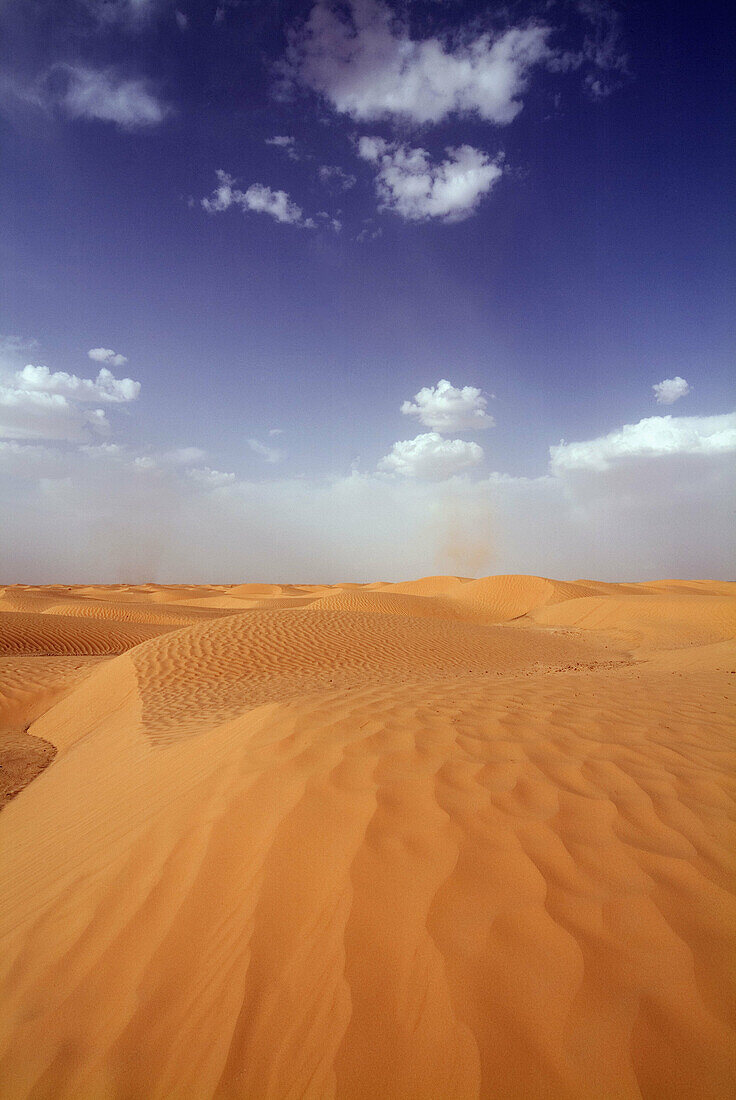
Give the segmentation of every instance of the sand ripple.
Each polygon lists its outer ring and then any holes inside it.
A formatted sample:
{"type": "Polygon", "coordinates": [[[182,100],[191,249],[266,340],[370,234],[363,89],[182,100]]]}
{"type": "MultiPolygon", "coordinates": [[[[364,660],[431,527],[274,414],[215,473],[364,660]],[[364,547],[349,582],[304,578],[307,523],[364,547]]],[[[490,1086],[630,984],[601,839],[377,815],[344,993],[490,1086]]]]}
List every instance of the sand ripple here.
{"type": "MultiPolygon", "coordinates": [[[[341,605],[251,610],[161,634],[98,666],[32,724],[31,731],[59,747],[53,763],[0,813],[0,1095],[8,1100],[100,1098],[433,1098],[722,1098],[735,1094],[736,830],[736,646],[700,630],[720,593],[694,585],[688,593],[662,591],[575,595],[550,603],[544,587],[534,617],[579,605],[581,621],[504,623],[418,614],[341,605]],[[663,628],[648,605],[627,604],[585,627],[587,600],[662,599],[663,628]],[[618,632],[630,632],[638,610],[647,650],[632,661],[618,632]]],[[[440,600],[449,590],[481,582],[432,580],[440,600]]],[[[506,610],[528,602],[522,578],[506,610]]],[[[278,586],[262,600],[288,598],[278,586]]]]}

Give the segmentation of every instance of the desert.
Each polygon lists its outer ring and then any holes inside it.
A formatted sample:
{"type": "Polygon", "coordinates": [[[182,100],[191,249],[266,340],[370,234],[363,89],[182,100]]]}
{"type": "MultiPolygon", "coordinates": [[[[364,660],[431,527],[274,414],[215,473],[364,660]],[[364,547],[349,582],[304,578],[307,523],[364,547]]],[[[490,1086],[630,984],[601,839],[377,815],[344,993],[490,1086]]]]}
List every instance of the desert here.
{"type": "Polygon", "coordinates": [[[6,1100],[297,1098],[726,1098],[735,1090],[736,837],[735,818],[736,583],[687,579],[621,584],[511,575],[471,578],[440,575],[402,583],[6,586],[0,596],[0,1095],[6,1100]]]}

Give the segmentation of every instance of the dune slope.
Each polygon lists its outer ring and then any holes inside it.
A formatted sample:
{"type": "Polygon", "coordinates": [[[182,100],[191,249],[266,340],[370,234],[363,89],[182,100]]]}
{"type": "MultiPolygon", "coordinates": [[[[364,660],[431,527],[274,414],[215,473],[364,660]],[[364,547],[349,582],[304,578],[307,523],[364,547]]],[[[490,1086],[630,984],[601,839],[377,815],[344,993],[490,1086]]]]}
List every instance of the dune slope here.
{"type": "Polygon", "coordinates": [[[58,749],[54,762],[0,812],[0,1096],[9,1098],[225,1098],[727,1097],[735,1087],[736,952],[734,719],[736,648],[728,636],[730,590],[629,593],[599,586],[567,586],[537,578],[431,579],[431,585],[314,588],[314,603],[285,608],[285,586],[247,586],[241,597],[260,606],[162,633],[98,664],[31,723],[30,731],[58,749]],[[635,660],[630,648],[643,632],[649,648],[635,660]],[[591,602],[610,601],[609,614],[586,614],[591,602]]]}

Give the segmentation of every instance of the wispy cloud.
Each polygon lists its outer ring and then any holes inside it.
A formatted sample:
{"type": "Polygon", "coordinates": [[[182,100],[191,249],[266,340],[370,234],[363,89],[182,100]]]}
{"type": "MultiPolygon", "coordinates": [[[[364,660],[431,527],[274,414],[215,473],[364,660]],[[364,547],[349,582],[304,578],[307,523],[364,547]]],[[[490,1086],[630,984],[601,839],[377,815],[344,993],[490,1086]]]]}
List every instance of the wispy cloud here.
{"type": "Polygon", "coordinates": [[[218,185],[210,196],[201,200],[201,204],[207,213],[212,214],[222,212],[233,206],[239,207],[243,212],[266,213],[280,223],[288,224],[303,228],[315,228],[315,222],[310,218],[305,218],[302,208],[290,199],[289,195],[283,190],[274,190],[267,186],[259,183],[252,184],[244,191],[236,187],[236,180],[223,170],[216,170],[218,185]]]}
{"type": "Polygon", "coordinates": [[[291,160],[298,161],[300,158],[296,148],[296,140],[293,136],[287,135],[277,135],[270,138],[265,139],[265,144],[282,149],[291,160]]]}
{"type": "Polygon", "coordinates": [[[338,165],[320,165],[318,169],[318,175],[321,182],[336,191],[344,191],[348,190],[354,186],[356,182],[356,177],[338,165]]]}
{"type": "Polygon", "coordinates": [[[273,447],[267,445],[254,438],[249,438],[247,442],[250,449],[264,459],[268,464],[275,464],[281,461],[284,456],[284,452],[280,449],[273,447]]]}
{"type": "Polygon", "coordinates": [[[148,80],[124,77],[113,70],[97,70],[80,66],[63,66],[67,79],[67,85],[59,100],[61,106],[73,118],[111,122],[127,130],[148,128],[160,125],[171,113],[171,107],[160,99],[148,80]]]}
{"type": "Polygon", "coordinates": [[[80,0],[79,6],[84,8],[100,27],[111,26],[121,26],[130,30],[140,30],[150,25],[155,18],[172,5],[171,0],[80,0]]]}

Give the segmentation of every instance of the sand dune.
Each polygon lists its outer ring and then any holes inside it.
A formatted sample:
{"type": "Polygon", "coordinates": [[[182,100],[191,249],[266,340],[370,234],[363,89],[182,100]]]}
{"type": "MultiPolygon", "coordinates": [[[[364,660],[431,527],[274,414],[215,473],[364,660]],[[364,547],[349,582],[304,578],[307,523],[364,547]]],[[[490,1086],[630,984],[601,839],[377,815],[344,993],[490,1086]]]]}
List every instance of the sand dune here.
{"type": "Polygon", "coordinates": [[[696,598],[666,589],[661,596],[634,595],[599,597],[586,597],[536,609],[532,613],[534,620],[540,624],[569,626],[602,632],[635,646],[650,646],[663,649],[708,644],[734,638],[736,634],[736,598],[718,595],[700,595],[696,598]]]}
{"type": "MultiPolygon", "coordinates": [[[[405,584],[207,586],[184,597],[206,617],[160,625],[122,618],[124,608],[179,608],[182,588],[92,587],[67,593],[49,589],[44,611],[2,609],[5,664],[0,721],[27,723],[38,741],[23,790],[0,812],[0,1096],[7,1098],[407,1098],[722,1098],[735,1093],[736,799],[734,589],[719,582],[667,582],[639,586],[502,578],[430,578],[405,584]],[[104,603],[107,614],[59,613],[61,604],[104,603]]],[[[1,600],[45,600],[44,591],[7,591],[1,600]]]]}

